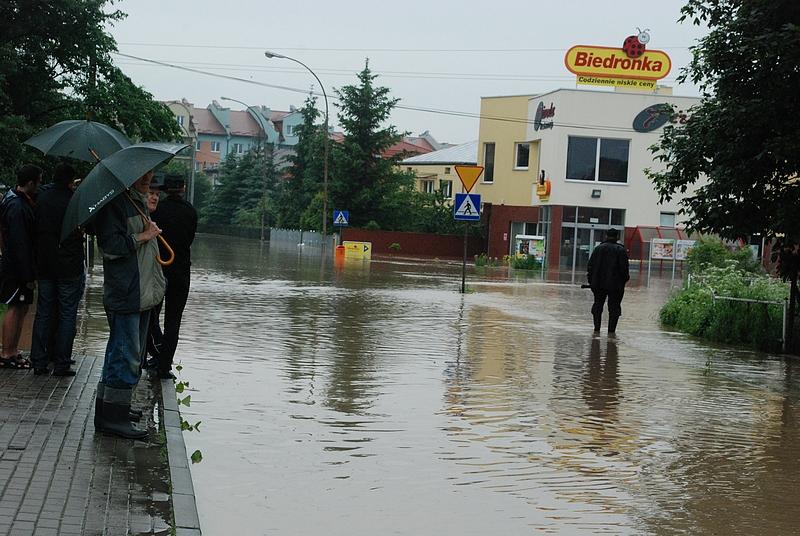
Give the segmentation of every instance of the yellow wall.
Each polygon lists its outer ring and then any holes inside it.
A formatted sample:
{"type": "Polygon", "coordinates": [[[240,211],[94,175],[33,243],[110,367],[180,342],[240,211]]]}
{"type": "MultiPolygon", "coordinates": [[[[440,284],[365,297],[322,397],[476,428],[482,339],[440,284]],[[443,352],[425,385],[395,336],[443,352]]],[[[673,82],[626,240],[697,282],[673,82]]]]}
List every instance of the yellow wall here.
{"type": "Polygon", "coordinates": [[[457,174],[454,169],[455,165],[449,164],[447,165],[401,165],[402,171],[410,171],[416,175],[415,188],[418,191],[423,191],[422,186],[422,182],[428,180],[433,180],[435,192],[440,189],[443,181],[452,181],[452,194],[462,192],[463,188],[457,174]]]}
{"type": "Polygon", "coordinates": [[[481,102],[481,116],[479,130],[478,165],[484,166],[485,142],[495,142],[494,182],[485,183],[485,171],[472,193],[482,194],[481,202],[519,206],[531,206],[533,189],[539,165],[539,156],[538,141],[531,144],[528,170],[515,170],[515,143],[526,142],[528,111],[528,103],[531,95],[501,97],[482,97],[481,102]],[[519,119],[519,122],[490,119],[491,117],[519,119]]]}

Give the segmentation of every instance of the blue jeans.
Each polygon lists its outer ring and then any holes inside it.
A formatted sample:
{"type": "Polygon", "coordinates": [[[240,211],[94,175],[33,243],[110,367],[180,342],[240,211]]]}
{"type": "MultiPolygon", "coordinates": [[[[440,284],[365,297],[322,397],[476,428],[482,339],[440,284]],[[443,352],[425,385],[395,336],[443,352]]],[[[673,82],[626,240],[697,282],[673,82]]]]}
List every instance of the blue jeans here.
{"type": "Polygon", "coordinates": [[[55,369],[69,369],[76,332],[76,320],[79,303],[84,290],[85,276],[83,275],[73,278],[39,280],[37,304],[32,336],[31,359],[34,368],[46,368],[49,361],[53,360],[55,369]]]}
{"type": "Polygon", "coordinates": [[[118,313],[110,311],[106,311],[110,330],[103,367],[101,382],[104,386],[104,393],[103,397],[107,402],[120,404],[129,403],[131,394],[140,377],[142,359],[145,352],[150,310],[133,313],[118,313]]]}

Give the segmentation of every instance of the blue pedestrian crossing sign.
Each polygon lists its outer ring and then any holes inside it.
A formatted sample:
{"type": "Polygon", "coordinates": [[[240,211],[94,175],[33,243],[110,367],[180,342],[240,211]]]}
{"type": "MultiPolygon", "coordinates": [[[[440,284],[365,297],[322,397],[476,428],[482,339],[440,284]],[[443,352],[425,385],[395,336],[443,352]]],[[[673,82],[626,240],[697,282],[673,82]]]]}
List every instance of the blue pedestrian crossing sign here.
{"type": "Polygon", "coordinates": [[[334,210],[333,215],[333,225],[340,227],[349,226],[349,211],[334,210]]]}
{"type": "Polygon", "coordinates": [[[454,214],[454,219],[460,221],[480,221],[480,216],[481,196],[478,194],[456,193],[455,196],[455,202],[453,206],[454,214]]]}

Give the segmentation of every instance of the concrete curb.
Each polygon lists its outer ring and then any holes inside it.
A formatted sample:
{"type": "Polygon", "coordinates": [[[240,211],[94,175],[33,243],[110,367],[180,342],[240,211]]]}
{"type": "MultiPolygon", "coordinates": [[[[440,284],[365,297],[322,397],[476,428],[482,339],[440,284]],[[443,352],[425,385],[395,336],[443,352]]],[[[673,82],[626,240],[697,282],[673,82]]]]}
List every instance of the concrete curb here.
{"type": "Polygon", "coordinates": [[[172,499],[176,532],[176,536],[201,536],[199,520],[191,474],[180,422],[180,415],[174,381],[170,380],[161,380],[161,387],[164,411],[164,422],[166,433],[168,456],[172,489],[172,499]]]}

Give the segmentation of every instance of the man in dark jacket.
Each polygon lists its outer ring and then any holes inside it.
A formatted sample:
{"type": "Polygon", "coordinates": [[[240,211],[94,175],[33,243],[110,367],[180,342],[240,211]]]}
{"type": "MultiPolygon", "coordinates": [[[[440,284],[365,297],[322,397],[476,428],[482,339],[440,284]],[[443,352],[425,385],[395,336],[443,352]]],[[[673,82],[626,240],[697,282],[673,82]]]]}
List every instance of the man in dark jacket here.
{"type": "Polygon", "coordinates": [[[77,312],[85,281],[83,234],[77,229],[61,243],[60,234],[65,212],[73,193],[70,187],[75,177],[75,170],[69,164],[61,164],[55,168],[53,183],[42,188],[38,196],[35,210],[36,224],[36,270],[38,295],[31,350],[31,359],[36,375],[48,373],[47,364],[51,357],[54,363],[53,376],[72,376],[76,373],[70,369],[71,358],[76,329],[77,312]]]}
{"type": "Polygon", "coordinates": [[[617,243],[619,236],[618,230],[612,228],[607,231],[606,240],[594,249],[588,262],[587,273],[588,282],[594,295],[594,303],[591,310],[593,317],[595,333],[600,333],[602,312],[607,297],[609,314],[608,331],[611,335],[615,332],[618,320],[621,315],[621,302],[623,298],[625,285],[629,279],[629,262],[626,250],[623,246],[617,243]]]}
{"type": "Polygon", "coordinates": [[[94,223],[97,233],[98,244],[103,254],[104,280],[104,306],[110,329],[101,379],[98,384],[95,408],[95,425],[97,429],[130,439],[145,439],[147,432],[133,427],[130,422],[132,393],[140,377],[141,361],[145,349],[150,310],[164,298],[165,281],[161,268],[157,262],[158,252],[157,237],[161,231],[149,218],[145,200],[154,173],[148,172],[135,182],[131,188],[108,203],[98,213],[94,223]]]}
{"type": "MultiPolygon", "coordinates": [[[[171,369],[178,342],[181,322],[190,287],[190,247],[196,235],[198,217],[195,208],[182,197],[185,191],[185,181],[181,175],[166,175],[163,187],[168,196],[160,202],[152,217],[163,232],[164,237],[174,250],[175,260],[171,265],[163,267],[167,283],[165,298],[163,303],[164,313],[163,338],[157,345],[159,349],[157,359],[159,376],[163,379],[174,378],[171,369]]],[[[162,258],[167,258],[166,252],[162,249],[162,258]]],[[[159,306],[156,315],[161,311],[159,306]]]]}
{"type": "Polygon", "coordinates": [[[17,186],[7,192],[0,203],[0,249],[2,249],[2,266],[0,270],[0,302],[7,304],[8,308],[3,318],[2,351],[0,358],[0,368],[31,368],[30,362],[21,355],[18,346],[24,320],[29,306],[33,300],[35,284],[34,265],[34,204],[33,197],[41,182],[42,170],[36,166],[26,164],[17,172],[17,186]]]}

